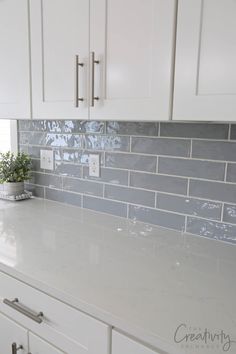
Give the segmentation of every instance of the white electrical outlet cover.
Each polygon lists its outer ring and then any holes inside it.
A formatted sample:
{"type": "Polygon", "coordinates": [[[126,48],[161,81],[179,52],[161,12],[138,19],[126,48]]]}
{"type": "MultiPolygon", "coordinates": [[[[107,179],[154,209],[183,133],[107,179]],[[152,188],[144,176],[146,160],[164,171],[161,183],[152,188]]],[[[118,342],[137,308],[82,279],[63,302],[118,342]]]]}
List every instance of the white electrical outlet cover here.
{"type": "Polygon", "coordinates": [[[89,176],[94,177],[100,177],[100,155],[98,154],[90,154],[89,157],[89,176]]]}
{"type": "Polygon", "coordinates": [[[50,170],[54,170],[54,152],[51,150],[40,150],[40,168],[43,169],[50,170]]]}

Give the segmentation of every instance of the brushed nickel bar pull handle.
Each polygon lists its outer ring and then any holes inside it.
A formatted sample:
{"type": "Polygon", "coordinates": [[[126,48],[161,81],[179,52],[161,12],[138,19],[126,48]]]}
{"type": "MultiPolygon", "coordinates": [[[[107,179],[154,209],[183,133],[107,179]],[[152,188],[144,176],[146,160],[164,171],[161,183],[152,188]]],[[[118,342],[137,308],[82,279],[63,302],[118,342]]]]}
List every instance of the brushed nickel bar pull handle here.
{"type": "Polygon", "coordinates": [[[21,344],[18,348],[16,343],[12,343],[12,354],[17,354],[18,349],[19,350],[22,350],[23,348],[23,347],[21,344]]]}
{"type": "Polygon", "coordinates": [[[95,96],[95,64],[99,64],[99,61],[97,60],[95,60],[95,54],[96,53],[92,52],[90,54],[91,75],[91,89],[90,106],[93,107],[94,107],[94,104],[95,100],[99,100],[99,97],[95,96]]]}
{"type": "Polygon", "coordinates": [[[83,67],[84,65],[84,64],[79,62],[79,55],[76,55],[75,58],[75,107],[79,108],[79,102],[84,100],[84,99],[79,97],[79,67],[83,67]]]}
{"type": "Polygon", "coordinates": [[[4,299],[3,302],[5,304],[13,309],[29,318],[35,322],[39,324],[41,324],[43,321],[42,316],[43,318],[43,314],[44,313],[40,312],[37,314],[29,310],[24,307],[19,305],[19,301],[17,298],[12,301],[8,300],[9,299],[4,299]]]}

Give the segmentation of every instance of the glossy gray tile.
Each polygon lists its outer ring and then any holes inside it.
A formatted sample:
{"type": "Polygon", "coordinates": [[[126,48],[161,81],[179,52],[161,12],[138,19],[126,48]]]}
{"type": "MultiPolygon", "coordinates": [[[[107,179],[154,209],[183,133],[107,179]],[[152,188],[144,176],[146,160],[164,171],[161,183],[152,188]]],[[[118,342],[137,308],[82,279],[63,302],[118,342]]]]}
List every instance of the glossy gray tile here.
{"type": "MultiPolygon", "coordinates": [[[[28,185],[36,196],[43,197],[123,217],[127,217],[128,204],[132,205],[129,214],[142,221],[181,230],[185,227],[184,219],[188,216],[198,221],[191,223],[191,232],[199,233],[199,217],[215,224],[205,224],[207,230],[215,230],[217,223],[222,226],[222,216],[224,225],[235,225],[236,185],[236,124],[210,123],[166,122],[84,121],[71,119],[61,120],[22,120],[18,122],[18,134],[19,150],[30,154],[33,160],[33,168],[34,172],[31,181],[28,185]],[[52,172],[40,169],[40,149],[54,150],[55,168],[52,172]],[[88,173],[89,153],[100,154],[101,174],[99,178],[90,177],[88,173]],[[82,201],[84,197],[84,207],[82,201]]],[[[216,238],[220,237],[220,231],[215,231],[216,238]]]]}
{"type": "Polygon", "coordinates": [[[82,166],[80,165],[70,163],[58,162],[55,165],[55,173],[62,176],[66,176],[75,177],[79,178],[82,177],[82,166]]]}
{"type": "Polygon", "coordinates": [[[229,124],[223,124],[201,123],[184,123],[160,122],[160,136],[173,137],[197,138],[208,139],[228,139],[229,124]]]}
{"type": "Polygon", "coordinates": [[[92,182],[80,179],[70,178],[68,177],[64,177],[63,180],[63,189],[69,191],[97,196],[103,196],[103,185],[100,183],[92,182]]]}
{"type": "Polygon", "coordinates": [[[159,138],[133,137],[131,147],[132,152],[157,155],[166,155],[186,157],[190,157],[190,140],[177,139],[159,138]]]}
{"type": "MultiPolygon", "coordinates": [[[[236,205],[229,204],[225,204],[224,207],[223,220],[224,222],[228,222],[234,224],[236,224],[236,205]]],[[[236,204],[236,201],[235,202],[236,204]]]]}
{"type": "Polygon", "coordinates": [[[127,215],[127,206],[126,204],[114,201],[106,200],[107,199],[96,198],[88,196],[84,196],[83,199],[83,206],[84,208],[92,210],[122,217],[126,217],[127,215]]]}
{"type": "Polygon", "coordinates": [[[207,159],[212,160],[233,161],[236,161],[236,142],[212,141],[194,140],[193,143],[192,152],[192,156],[195,158],[207,159]]]}
{"type": "Polygon", "coordinates": [[[56,147],[65,147],[78,148],[82,148],[83,146],[83,137],[82,135],[66,134],[57,134],[47,133],[46,138],[46,144],[47,146],[56,147]]]}
{"type": "Polygon", "coordinates": [[[129,152],[130,150],[130,138],[126,136],[106,135],[86,135],[85,138],[85,148],[89,150],[96,150],[117,151],[125,151],[129,152]]]}
{"type": "Polygon", "coordinates": [[[106,132],[109,134],[131,135],[154,136],[158,136],[159,127],[159,123],[153,122],[124,122],[112,121],[108,121],[107,124],[106,132]]]}
{"type": "Polygon", "coordinates": [[[179,194],[187,194],[187,187],[188,183],[187,179],[169,176],[156,175],[156,174],[141,173],[131,172],[130,179],[130,184],[131,186],[141,188],[148,189],[165,192],[179,194]]]}
{"type": "Polygon", "coordinates": [[[105,166],[108,167],[121,168],[123,169],[136,170],[153,172],[157,171],[156,170],[157,159],[153,156],[145,156],[136,154],[132,154],[126,153],[127,154],[117,153],[106,153],[105,156],[105,166]]]}
{"type": "Polygon", "coordinates": [[[231,127],[231,132],[230,139],[235,140],[236,140],[236,124],[232,124],[231,127]]]}
{"type": "Polygon", "coordinates": [[[190,233],[195,234],[202,236],[208,237],[214,239],[222,240],[223,241],[232,243],[236,243],[236,226],[228,224],[222,223],[190,217],[188,217],[187,220],[187,227],[186,231],[190,233]]]}
{"type": "Polygon", "coordinates": [[[45,196],[44,191],[44,187],[34,185],[34,184],[29,183],[25,183],[25,190],[32,192],[33,196],[40,198],[44,198],[45,196]]]}
{"type": "Polygon", "coordinates": [[[45,198],[51,200],[55,201],[72,205],[76,206],[81,207],[82,203],[82,199],[81,195],[64,191],[62,191],[46,188],[45,193],[45,198]]]}
{"type": "Polygon", "coordinates": [[[225,170],[226,164],[224,163],[207,161],[201,160],[173,158],[159,157],[158,166],[158,172],[163,174],[167,174],[181,176],[192,177],[197,178],[217,180],[222,181],[224,180],[225,170]]]}
{"type": "Polygon", "coordinates": [[[232,182],[236,183],[236,162],[235,164],[229,163],[227,169],[226,181],[231,182],[232,182]]]}
{"type": "Polygon", "coordinates": [[[197,180],[191,180],[190,183],[189,193],[191,197],[192,196],[208,199],[226,202],[233,203],[235,203],[236,199],[236,185],[219,182],[212,182],[197,180]]]}
{"type": "Polygon", "coordinates": [[[107,168],[101,168],[100,171],[100,177],[93,177],[89,176],[89,168],[86,166],[84,166],[83,169],[83,178],[86,179],[95,180],[113,184],[126,185],[128,185],[128,172],[127,170],[123,170],[107,168]]]}
{"type": "Polygon", "coordinates": [[[222,204],[216,202],[186,197],[175,196],[161,193],[157,193],[156,202],[156,208],[179,213],[187,215],[192,215],[206,218],[210,219],[221,220],[222,204]]]}
{"type": "Polygon", "coordinates": [[[104,194],[105,198],[121,201],[129,203],[138,204],[153,207],[155,206],[155,194],[154,192],[138,190],[136,189],[125,187],[115,186],[109,185],[105,185],[105,190],[104,194]]]}
{"type": "Polygon", "coordinates": [[[48,187],[61,189],[62,187],[62,178],[56,175],[39,173],[33,172],[32,175],[31,184],[34,184],[44,186],[48,186],[48,187]]]}
{"type": "Polygon", "coordinates": [[[185,230],[184,229],[185,223],[185,217],[180,215],[175,214],[147,208],[140,207],[138,206],[131,206],[130,204],[129,209],[129,218],[133,220],[134,221],[139,221],[156,225],[181,231],[185,230]]]}

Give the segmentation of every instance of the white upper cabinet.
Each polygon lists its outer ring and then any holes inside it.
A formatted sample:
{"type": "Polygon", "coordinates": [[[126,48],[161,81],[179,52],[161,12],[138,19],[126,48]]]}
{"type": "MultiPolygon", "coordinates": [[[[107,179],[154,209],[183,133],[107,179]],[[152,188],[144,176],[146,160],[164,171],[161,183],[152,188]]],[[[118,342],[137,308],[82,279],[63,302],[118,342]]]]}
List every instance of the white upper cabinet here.
{"type": "MultiPolygon", "coordinates": [[[[95,60],[100,62],[94,64],[94,96],[98,97],[90,111],[90,118],[95,119],[148,120],[168,120],[171,114],[172,66],[174,39],[175,11],[176,0],[91,0],[91,15],[90,50],[95,53],[95,60]]],[[[93,70],[91,70],[91,96],[93,96],[93,70]]]]}
{"type": "Polygon", "coordinates": [[[13,119],[23,119],[30,118],[30,77],[29,32],[28,9],[28,0],[1,0],[0,3],[0,118],[13,119]]]}
{"type": "Polygon", "coordinates": [[[231,120],[235,120],[236,114],[236,72],[235,68],[236,62],[236,0],[179,0],[177,35],[176,67],[175,74],[174,109],[173,118],[177,120],[210,120],[214,121],[231,120]]]}
{"type": "Polygon", "coordinates": [[[31,44],[32,66],[32,94],[33,118],[54,119],[62,119],[71,118],[88,119],[88,68],[89,46],[89,0],[30,0],[31,18],[31,44]]]}

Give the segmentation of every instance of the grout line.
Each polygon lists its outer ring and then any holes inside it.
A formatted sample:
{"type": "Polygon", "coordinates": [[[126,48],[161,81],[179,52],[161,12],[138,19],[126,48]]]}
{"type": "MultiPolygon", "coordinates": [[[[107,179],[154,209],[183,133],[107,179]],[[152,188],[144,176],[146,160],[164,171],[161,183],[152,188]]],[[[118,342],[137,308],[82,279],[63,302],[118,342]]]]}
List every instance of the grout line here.
{"type": "Polygon", "coordinates": [[[186,214],[185,219],[184,231],[186,234],[187,230],[187,224],[188,218],[186,214]]]}
{"type": "Polygon", "coordinates": [[[231,137],[231,130],[232,124],[229,124],[228,136],[228,140],[232,140],[230,139],[231,137]]]}
{"type": "Polygon", "coordinates": [[[190,178],[188,178],[187,189],[187,196],[189,196],[190,192],[190,178]]]}
{"type": "MultiPolygon", "coordinates": [[[[73,132],[69,133],[62,132],[58,132],[36,131],[18,131],[19,135],[23,133],[33,134],[40,135],[38,134],[44,135],[48,134],[55,135],[70,135],[74,136],[75,135],[83,137],[84,136],[94,135],[103,136],[124,137],[129,137],[131,136],[135,138],[146,138],[152,140],[152,139],[163,140],[181,140],[188,141],[192,139],[193,140],[202,141],[211,143],[212,142],[227,142],[236,143],[236,140],[232,139],[229,140],[229,133],[227,137],[228,138],[213,138],[209,137],[207,138],[199,137],[195,137],[167,136],[159,135],[160,129],[159,130],[158,135],[144,135],[138,134],[140,135],[129,133],[131,134],[116,134],[118,133],[109,134],[98,132],[73,132]]],[[[176,122],[169,122],[170,124],[173,123],[178,123],[176,122]]],[[[47,146],[48,148],[51,146],[47,146]]]]}
{"type": "Polygon", "coordinates": [[[30,145],[20,144],[20,146],[25,147],[35,148],[42,149],[46,149],[50,150],[51,149],[55,151],[61,150],[62,151],[68,151],[84,153],[106,153],[110,154],[131,155],[140,156],[155,157],[157,156],[172,159],[181,159],[193,161],[202,161],[218,163],[225,163],[226,161],[231,163],[235,163],[236,165],[236,160],[227,160],[209,159],[202,157],[194,157],[190,158],[189,156],[182,156],[178,155],[178,156],[158,154],[147,153],[137,152],[121,151],[115,150],[117,151],[109,150],[98,150],[85,149],[70,147],[52,147],[40,145],[30,145]]]}
{"type": "Polygon", "coordinates": [[[228,169],[228,165],[227,161],[225,165],[224,178],[224,182],[227,182],[227,173],[228,169]]]}
{"type": "Polygon", "coordinates": [[[190,159],[192,159],[193,147],[193,139],[191,139],[190,146],[190,159]]]}
{"type": "Polygon", "coordinates": [[[156,167],[156,174],[158,174],[159,166],[159,156],[157,156],[156,167]]]}
{"type": "MultiPolygon", "coordinates": [[[[182,198],[184,198],[188,196],[187,194],[180,194],[171,192],[163,191],[164,190],[149,189],[140,187],[124,185],[119,184],[115,184],[107,182],[94,180],[79,178],[71,176],[66,176],[66,177],[54,174],[43,173],[39,172],[32,172],[34,173],[56,177],[66,178],[75,180],[80,181],[85,181],[98,184],[103,184],[105,183],[107,185],[112,186],[115,188],[117,187],[125,189],[130,189],[139,191],[153,192],[153,193],[157,192],[166,195],[174,196],[182,198]]],[[[236,202],[232,202],[219,200],[215,200],[210,198],[205,198],[192,195],[189,195],[190,198],[193,199],[201,200],[216,203],[222,203],[224,202],[236,205],[236,202]]],[[[189,177],[189,181],[194,180],[198,181],[197,180],[189,177]]],[[[207,181],[210,182],[215,182],[217,183],[218,181],[207,181]]],[[[224,183],[225,182],[218,182],[220,183],[224,183]]],[[[35,183],[30,183],[33,184],[35,183]]]]}
{"type": "Polygon", "coordinates": [[[221,219],[220,217],[221,222],[223,222],[223,218],[224,212],[225,204],[223,201],[221,212],[221,219]]]}

